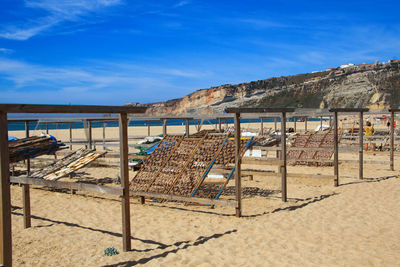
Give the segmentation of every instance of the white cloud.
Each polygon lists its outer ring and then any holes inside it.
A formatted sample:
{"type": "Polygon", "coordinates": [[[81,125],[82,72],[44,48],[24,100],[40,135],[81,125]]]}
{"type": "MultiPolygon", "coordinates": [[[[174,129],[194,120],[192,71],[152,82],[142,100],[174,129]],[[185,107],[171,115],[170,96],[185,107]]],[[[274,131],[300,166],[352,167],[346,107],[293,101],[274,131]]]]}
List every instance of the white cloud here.
{"type": "Polygon", "coordinates": [[[124,63],[97,62],[93,64],[76,67],[54,67],[32,64],[0,57],[0,84],[0,103],[15,102],[34,103],[80,103],[105,104],[114,100],[113,104],[122,104],[126,102],[148,102],[165,100],[166,94],[170,97],[182,96],[182,90],[188,92],[193,90],[182,85],[176,85],[174,81],[178,79],[187,79],[198,78],[203,73],[182,69],[158,68],[154,66],[141,66],[124,63]],[[51,96],[46,95],[42,100],[39,96],[51,92],[51,96]]]}
{"type": "Polygon", "coordinates": [[[9,54],[10,54],[14,52],[14,50],[5,48],[0,48],[0,53],[9,54]]]}
{"type": "Polygon", "coordinates": [[[48,13],[47,16],[35,18],[23,21],[15,22],[17,24],[5,26],[0,32],[0,37],[8,39],[19,40],[26,40],[40,33],[64,22],[69,21],[77,21],[91,13],[99,11],[104,8],[119,4],[121,0],[41,0],[43,1],[35,0],[26,0],[25,4],[27,8],[32,8],[44,10],[48,13]]]}
{"type": "Polygon", "coordinates": [[[180,1],[176,4],[174,6],[175,8],[184,6],[190,3],[191,2],[187,0],[183,0],[181,1],[180,1]]]}

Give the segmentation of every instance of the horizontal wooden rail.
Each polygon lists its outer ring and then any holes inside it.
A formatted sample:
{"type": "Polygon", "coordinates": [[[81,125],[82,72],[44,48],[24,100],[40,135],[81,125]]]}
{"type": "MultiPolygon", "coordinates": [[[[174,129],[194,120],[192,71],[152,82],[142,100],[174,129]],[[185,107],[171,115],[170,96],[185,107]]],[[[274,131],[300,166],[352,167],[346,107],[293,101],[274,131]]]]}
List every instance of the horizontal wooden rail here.
{"type": "Polygon", "coordinates": [[[10,178],[10,182],[13,183],[25,184],[34,185],[44,186],[57,189],[65,189],[91,192],[108,194],[122,196],[122,188],[118,187],[113,187],[81,183],[74,183],[70,182],[54,181],[36,178],[28,177],[27,176],[23,177],[19,177],[11,176],[10,178]]]}
{"type": "MultiPolygon", "coordinates": [[[[287,173],[288,178],[317,178],[328,179],[332,179],[336,176],[332,175],[311,174],[297,173],[287,173]]],[[[242,173],[244,175],[254,175],[275,177],[280,177],[281,174],[273,171],[253,170],[243,170],[242,173]]],[[[231,170],[221,169],[213,169],[210,174],[229,174],[231,170]]]]}
{"type": "Polygon", "coordinates": [[[216,200],[203,198],[193,197],[187,197],[172,195],[156,193],[143,192],[139,191],[134,191],[130,190],[130,195],[134,197],[143,197],[152,198],[163,199],[171,201],[176,201],[194,203],[212,205],[227,206],[236,207],[237,205],[237,201],[233,200],[216,200]]]}

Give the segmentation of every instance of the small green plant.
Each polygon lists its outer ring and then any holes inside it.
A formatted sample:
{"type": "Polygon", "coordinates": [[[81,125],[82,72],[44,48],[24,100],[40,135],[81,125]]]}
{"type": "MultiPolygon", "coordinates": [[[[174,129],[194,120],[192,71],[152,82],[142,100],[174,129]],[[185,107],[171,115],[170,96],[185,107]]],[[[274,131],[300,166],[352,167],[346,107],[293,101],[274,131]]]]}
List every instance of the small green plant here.
{"type": "Polygon", "coordinates": [[[111,256],[118,255],[119,253],[116,248],[112,247],[110,247],[104,250],[104,255],[107,256],[111,256]]]}

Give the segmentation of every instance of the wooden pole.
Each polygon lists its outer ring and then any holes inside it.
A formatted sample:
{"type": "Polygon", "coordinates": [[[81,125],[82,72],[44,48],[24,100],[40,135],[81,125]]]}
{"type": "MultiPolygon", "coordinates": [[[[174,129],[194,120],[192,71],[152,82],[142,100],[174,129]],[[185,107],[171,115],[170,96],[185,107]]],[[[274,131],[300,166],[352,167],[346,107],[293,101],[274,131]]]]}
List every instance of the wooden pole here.
{"type": "Polygon", "coordinates": [[[296,117],[294,117],[294,132],[297,132],[296,121],[296,117]]]}
{"type": "Polygon", "coordinates": [[[332,125],[332,117],[330,114],[329,119],[329,127],[333,126],[332,125]]]}
{"type": "Polygon", "coordinates": [[[322,131],[322,123],[323,125],[322,120],[322,116],[320,116],[320,131],[322,131]]]}
{"type": "Polygon", "coordinates": [[[286,159],[286,113],[282,111],[281,124],[281,158],[282,162],[281,169],[281,180],[282,200],[283,202],[287,202],[287,182],[286,178],[287,174],[287,169],[286,164],[287,166],[286,159]]]}
{"type": "Polygon", "coordinates": [[[8,140],[8,130],[7,113],[0,111],[0,176],[1,174],[0,181],[1,194],[0,201],[0,218],[1,222],[0,229],[0,266],[12,266],[12,239],[11,214],[10,184],[9,171],[9,163],[8,140]]]}
{"type": "Polygon", "coordinates": [[[163,136],[165,137],[167,134],[167,121],[165,118],[163,121],[163,136]]]}
{"type": "Polygon", "coordinates": [[[103,126],[102,124],[103,128],[102,134],[103,140],[103,150],[106,150],[105,141],[106,133],[105,132],[106,126],[106,122],[103,122],[103,126]]]}
{"type": "Polygon", "coordinates": [[[264,130],[263,123],[263,118],[261,118],[261,127],[260,125],[261,129],[260,133],[261,131],[261,135],[263,135],[263,128],[264,130]]]}
{"type": "Polygon", "coordinates": [[[274,130],[276,133],[277,127],[277,119],[275,116],[274,121],[274,130]]]}
{"type": "Polygon", "coordinates": [[[148,131],[147,135],[150,136],[151,136],[151,132],[150,121],[147,121],[148,131]]]}
{"type": "Polygon", "coordinates": [[[122,224],[123,246],[123,251],[127,251],[131,250],[131,238],[130,215],[129,188],[129,177],[128,154],[129,150],[128,143],[128,132],[127,113],[120,113],[119,123],[120,141],[120,168],[121,186],[123,191],[122,196],[122,224]]]}
{"type": "MultiPolygon", "coordinates": [[[[23,210],[23,228],[27,228],[31,227],[31,218],[30,199],[30,187],[28,184],[24,184],[23,186],[22,184],[22,190],[23,210]]],[[[25,125],[26,137],[29,137],[29,122],[27,121],[26,120],[25,125]]],[[[27,159],[27,176],[31,175],[30,174],[30,159],[27,159]]]]}
{"type": "Polygon", "coordinates": [[[390,170],[393,171],[394,171],[394,120],[395,122],[394,117],[395,114],[393,110],[391,113],[391,117],[390,134],[390,170]]]}
{"type": "Polygon", "coordinates": [[[236,217],[241,217],[241,167],[240,146],[241,146],[240,139],[241,132],[240,125],[240,113],[235,113],[234,126],[235,124],[235,179],[236,201],[237,203],[236,208],[236,217]]]}
{"type": "Polygon", "coordinates": [[[338,145],[338,116],[337,112],[334,112],[334,116],[333,120],[334,126],[334,173],[335,177],[334,182],[334,186],[339,186],[339,177],[338,158],[338,152],[339,154],[338,145]]]}
{"type": "Polygon", "coordinates": [[[47,121],[46,124],[46,134],[49,134],[49,129],[47,121]]]}
{"type": "Polygon", "coordinates": [[[222,132],[221,122],[221,118],[218,118],[219,124],[219,132],[222,132]]]}
{"type": "Polygon", "coordinates": [[[89,121],[88,124],[89,124],[88,131],[89,129],[88,133],[88,137],[89,141],[88,139],[89,145],[89,149],[92,149],[92,121],[89,121]]]}
{"type": "Polygon", "coordinates": [[[70,150],[72,150],[72,124],[70,121],[69,126],[69,136],[70,146],[70,150]]]}
{"type": "Polygon", "coordinates": [[[359,179],[363,179],[363,142],[363,112],[360,112],[359,117],[359,179]]]}
{"type": "Polygon", "coordinates": [[[308,117],[305,117],[305,132],[309,131],[307,129],[307,125],[308,117]]]}
{"type": "Polygon", "coordinates": [[[185,122],[185,127],[186,137],[189,137],[189,133],[190,135],[189,130],[189,119],[186,119],[185,122]]]}

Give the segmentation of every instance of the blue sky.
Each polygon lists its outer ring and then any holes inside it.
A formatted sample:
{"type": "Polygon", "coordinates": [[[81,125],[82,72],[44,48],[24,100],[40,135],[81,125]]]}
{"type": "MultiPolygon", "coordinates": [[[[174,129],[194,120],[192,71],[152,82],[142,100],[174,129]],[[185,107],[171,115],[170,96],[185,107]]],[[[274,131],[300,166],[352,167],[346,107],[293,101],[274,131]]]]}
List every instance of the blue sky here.
{"type": "Polygon", "coordinates": [[[0,103],[71,104],[121,105],[127,102],[147,103],[182,97],[196,90],[224,84],[233,84],[281,76],[317,71],[347,63],[380,62],[400,57],[400,36],[399,1],[255,1],[145,0],[0,0],[0,103]]]}

